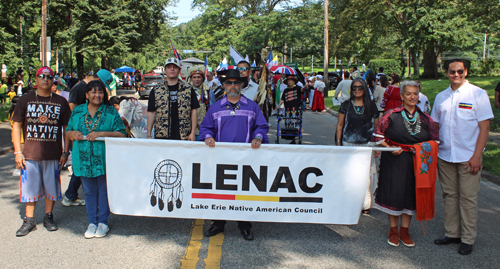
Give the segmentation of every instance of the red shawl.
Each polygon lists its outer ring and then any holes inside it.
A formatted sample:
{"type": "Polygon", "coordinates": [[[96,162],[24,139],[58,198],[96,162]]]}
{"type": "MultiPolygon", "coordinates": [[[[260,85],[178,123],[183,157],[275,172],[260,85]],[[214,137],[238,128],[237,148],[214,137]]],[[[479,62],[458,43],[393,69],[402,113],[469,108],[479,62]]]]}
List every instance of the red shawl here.
{"type": "Polygon", "coordinates": [[[425,221],[433,219],[435,215],[435,186],[437,174],[438,142],[434,141],[429,141],[412,145],[415,149],[414,160],[414,169],[416,184],[416,221],[425,221]]]}

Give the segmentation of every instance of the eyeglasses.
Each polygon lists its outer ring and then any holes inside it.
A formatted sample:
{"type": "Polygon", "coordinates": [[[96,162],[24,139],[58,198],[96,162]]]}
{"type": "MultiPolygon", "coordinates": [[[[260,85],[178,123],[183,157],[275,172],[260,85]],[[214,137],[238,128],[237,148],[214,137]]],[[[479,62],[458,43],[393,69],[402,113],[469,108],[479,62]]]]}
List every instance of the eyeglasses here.
{"type": "Polygon", "coordinates": [[[457,72],[459,75],[463,75],[465,71],[466,70],[461,69],[459,70],[448,70],[449,74],[451,75],[455,75],[457,72]]]}
{"type": "Polygon", "coordinates": [[[239,81],[225,81],[224,84],[228,86],[233,85],[233,84],[237,86],[241,84],[243,82],[239,81]]]}
{"type": "Polygon", "coordinates": [[[39,77],[39,78],[43,80],[46,79],[52,80],[54,77],[53,75],[47,74],[41,74],[37,76],[39,77]]]}
{"type": "Polygon", "coordinates": [[[241,68],[237,68],[240,72],[243,71],[243,72],[248,70],[248,68],[246,67],[239,67],[241,68]]]}
{"type": "Polygon", "coordinates": [[[363,91],[364,89],[364,87],[362,86],[352,86],[352,90],[355,91],[360,90],[358,91],[363,91]]]}

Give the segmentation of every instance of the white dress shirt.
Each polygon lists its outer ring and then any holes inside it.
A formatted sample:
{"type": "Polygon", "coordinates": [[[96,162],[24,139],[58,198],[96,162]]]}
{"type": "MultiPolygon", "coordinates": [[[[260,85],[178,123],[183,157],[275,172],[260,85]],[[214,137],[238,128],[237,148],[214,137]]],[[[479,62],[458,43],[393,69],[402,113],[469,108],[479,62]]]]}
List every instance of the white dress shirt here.
{"type": "Polygon", "coordinates": [[[259,85],[254,82],[251,80],[250,79],[248,86],[242,90],[242,94],[248,99],[254,101],[255,97],[258,92],[258,89],[259,85]]]}
{"type": "Polygon", "coordinates": [[[491,119],[494,117],[488,95],[486,91],[466,81],[460,88],[454,91],[449,87],[436,96],[431,115],[432,118],[435,122],[440,124],[439,133],[441,142],[439,146],[439,150],[438,157],[445,161],[455,163],[465,162],[469,160],[474,153],[480,129],[478,123],[485,120],[491,119]]]}

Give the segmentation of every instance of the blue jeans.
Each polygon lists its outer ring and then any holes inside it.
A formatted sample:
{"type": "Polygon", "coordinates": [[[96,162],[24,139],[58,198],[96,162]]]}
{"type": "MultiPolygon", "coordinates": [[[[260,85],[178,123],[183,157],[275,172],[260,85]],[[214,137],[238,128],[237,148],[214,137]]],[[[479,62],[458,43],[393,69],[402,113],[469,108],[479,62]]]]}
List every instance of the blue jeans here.
{"type": "Polygon", "coordinates": [[[83,187],[85,192],[86,208],[89,223],[97,224],[100,223],[107,224],[109,219],[110,211],[108,201],[106,181],[106,174],[100,176],[91,178],[81,177],[83,187]]]}
{"type": "Polygon", "coordinates": [[[82,182],[81,178],[76,176],[73,174],[68,185],[68,187],[65,193],[66,198],[71,201],[76,201],[74,200],[78,199],[78,190],[80,187],[82,183],[82,182]]]}

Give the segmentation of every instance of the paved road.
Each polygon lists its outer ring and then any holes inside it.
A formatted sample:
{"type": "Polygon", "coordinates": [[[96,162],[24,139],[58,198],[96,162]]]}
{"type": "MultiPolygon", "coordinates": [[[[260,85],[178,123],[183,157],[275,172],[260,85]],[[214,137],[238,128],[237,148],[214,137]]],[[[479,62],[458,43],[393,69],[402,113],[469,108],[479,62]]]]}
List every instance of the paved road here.
{"type": "MultiPolygon", "coordinates": [[[[192,268],[239,268],[454,268],[498,268],[500,258],[498,254],[500,213],[500,187],[487,181],[481,182],[479,222],[479,233],[473,254],[469,256],[458,255],[456,245],[436,246],[431,241],[444,234],[442,220],[443,210],[441,192],[438,185],[436,197],[436,219],[427,223],[424,236],[419,222],[411,222],[410,231],[416,244],[415,248],[392,247],[387,244],[388,216],[374,209],[369,216],[362,216],[358,225],[349,226],[341,225],[288,224],[276,223],[255,223],[253,230],[257,239],[246,242],[240,235],[235,223],[229,221],[224,235],[212,239],[200,236],[200,230],[209,228],[209,221],[198,220],[133,217],[112,215],[110,219],[110,234],[103,239],[84,239],[83,234],[87,226],[85,207],[64,207],[58,202],[53,213],[61,229],[55,232],[48,232],[41,223],[44,203],[40,202],[35,213],[39,229],[22,238],[17,238],[14,233],[21,225],[21,217],[24,213],[23,205],[19,201],[19,179],[11,175],[14,161],[13,154],[0,155],[0,205],[2,216],[0,220],[0,259],[2,268],[39,267],[146,267],[179,268],[182,264],[192,268]],[[193,252],[193,246],[200,249],[193,252]]],[[[333,135],[336,118],[326,113],[315,113],[307,112],[304,116],[304,144],[333,144],[333,135]]],[[[63,189],[69,182],[69,172],[64,171],[61,177],[63,189]]],[[[273,142],[277,122],[272,122],[270,135],[273,142]]]]}

